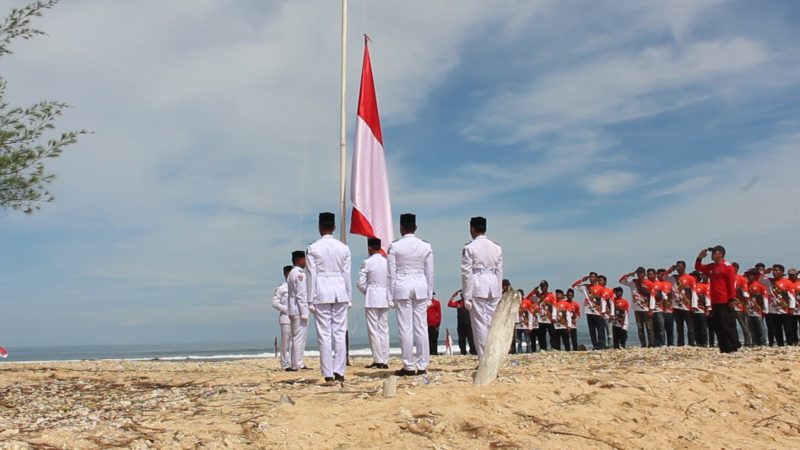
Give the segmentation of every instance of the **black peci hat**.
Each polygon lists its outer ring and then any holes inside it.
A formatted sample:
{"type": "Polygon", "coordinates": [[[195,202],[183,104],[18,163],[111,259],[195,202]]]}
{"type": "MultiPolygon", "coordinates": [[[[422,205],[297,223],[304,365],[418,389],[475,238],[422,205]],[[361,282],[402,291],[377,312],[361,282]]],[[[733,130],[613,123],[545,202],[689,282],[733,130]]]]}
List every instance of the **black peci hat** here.
{"type": "Polygon", "coordinates": [[[292,262],[293,261],[298,258],[302,258],[306,256],[305,252],[301,250],[296,250],[291,253],[292,262]]]}
{"type": "Polygon", "coordinates": [[[400,225],[403,226],[408,227],[412,227],[416,226],[416,216],[413,214],[409,213],[405,213],[400,215],[400,225]]]}
{"type": "Polygon", "coordinates": [[[335,226],[335,214],[330,212],[323,212],[319,214],[319,221],[318,225],[325,227],[331,227],[335,226]]]}
{"type": "Polygon", "coordinates": [[[373,248],[381,248],[381,239],[373,237],[374,238],[368,238],[367,245],[368,243],[368,247],[373,248]]]}

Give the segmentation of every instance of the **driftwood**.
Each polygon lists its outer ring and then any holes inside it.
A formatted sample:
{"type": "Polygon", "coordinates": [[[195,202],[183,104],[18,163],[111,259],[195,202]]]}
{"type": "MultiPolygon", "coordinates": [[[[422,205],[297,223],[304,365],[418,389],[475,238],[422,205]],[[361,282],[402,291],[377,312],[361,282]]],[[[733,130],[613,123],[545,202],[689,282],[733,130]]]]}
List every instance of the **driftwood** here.
{"type": "Polygon", "coordinates": [[[494,314],[484,349],[473,383],[480,386],[489,384],[495,380],[500,367],[509,350],[513,338],[514,328],[521,300],[521,296],[517,291],[510,289],[501,298],[494,314]]]}

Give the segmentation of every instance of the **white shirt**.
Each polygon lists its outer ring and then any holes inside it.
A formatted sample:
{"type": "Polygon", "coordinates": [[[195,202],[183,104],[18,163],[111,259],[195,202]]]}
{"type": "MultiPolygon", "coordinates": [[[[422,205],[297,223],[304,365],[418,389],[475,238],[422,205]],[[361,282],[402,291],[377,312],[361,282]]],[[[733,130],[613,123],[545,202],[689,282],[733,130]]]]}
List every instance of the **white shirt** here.
{"type": "Polygon", "coordinates": [[[308,307],[306,291],[305,276],[303,269],[295,265],[290,272],[287,278],[287,290],[288,316],[308,316],[308,307]]]}
{"type": "Polygon", "coordinates": [[[429,299],[433,298],[434,266],[434,259],[431,245],[427,242],[418,238],[410,232],[391,244],[387,253],[388,269],[387,286],[390,298],[397,300],[414,299],[418,300],[429,299]]]}
{"type": "Polygon", "coordinates": [[[461,259],[462,293],[465,301],[471,301],[475,298],[496,299],[502,295],[503,266],[502,248],[484,235],[480,235],[464,246],[461,259]]]}
{"type": "Polygon", "coordinates": [[[622,279],[620,283],[630,288],[631,292],[632,304],[634,311],[646,312],[650,311],[649,306],[649,298],[644,296],[639,291],[635,280],[631,280],[627,277],[622,279]]]}
{"type": "Polygon", "coordinates": [[[287,282],[284,282],[276,287],[272,299],[272,307],[278,311],[279,311],[279,324],[289,324],[290,322],[288,311],[288,287],[287,282]]]}
{"type": "Polygon", "coordinates": [[[350,303],[352,298],[351,291],[351,253],[349,247],[328,234],[323,236],[308,247],[306,254],[306,269],[307,295],[309,303],[314,304],[339,303],[343,302],[350,303]]]}
{"type": "Polygon", "coordinates": [[[387,290],[387,279],[388,263],[386,258],[379,253],[375,253],[362,262],[359,270],[357,286],[360,292],[365,295],[365,308],[388,308],[389,304],[387,290]]]}

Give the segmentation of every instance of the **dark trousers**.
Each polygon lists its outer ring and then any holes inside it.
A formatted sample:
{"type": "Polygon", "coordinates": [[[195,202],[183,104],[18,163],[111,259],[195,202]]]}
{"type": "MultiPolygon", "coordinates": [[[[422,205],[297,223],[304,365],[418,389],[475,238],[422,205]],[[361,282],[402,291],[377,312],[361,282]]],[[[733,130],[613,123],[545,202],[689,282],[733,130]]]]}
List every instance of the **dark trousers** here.
{"type": "Polygon", "coordinates": [[[654,339],[653,347],[660,347],[665,345],[666,341],[666,336],[664,324],[664,313],[660,312],[655,312],[652,316],[653,329],[654,339]]]}
{"type": "Polygon", "coordinates": [[[559,347],[558,349],[566,351],[570,351],[570,343],[569,330],[565,329],[555,329],[556,339],[559,343],[559,347]]]}
{"type": "Polygon", "coordinates": [[[798,338],[797,323],[796,316],[789,314],[784,314],[783,317],[784,331],[786,335],[786,345],[798,345],[798,338]]]}
{"type": "Polygon", "coordinates": [[[577,330],[578,329],[574,328],[570,330],[570,332],[571,346],[573,351],[578,349],[577,332],[577,330]]]}
{"type": "Polygon", "coordinates": [[[477,353],[475,349],[473,333],[472,332],[472,328],[470,323],[458,323],[457,325],[458,343],[460,350],[461,355],[467,355],[467,342],[469,345],[469,354],[476,355],[477,353]]]}
{"type": "MultiPolygon", "coordinates": [[[[742,332],[742,335],[744,339],[744,346],[752,346],[753,342],[747,317],[745,313],[741,311],[736,311],[736,320],[742,332]]],[[[738,335],[737,338],[738,341],[738,335]]]]}
{"type": "Polygon", "coordinates": [[[614,326],[612,331],[613,339],[613,347],[616,349],[625,348],[627,339],[628,332],[622,328],[614,326]]]}
{"type": "Polygon", "coordinates": [[[736,311],[732,310],[728,304],[712,304],[712,321],[719,344],[719,350],[723,353],[729,353],[737,351],[740,346],[736,325],[736,311]]]}
{"type": "Polygon", "coordinates": [[[708,345],[708,341],[707,322],[705,314],[701,312],[692,312],[692,319],[695,335],[695,342],[698,347],[705,347],[708,345]]]}
{"type": "Polygon", "coordinates": [[[765,346],[764,329],[764,318],[760,316],[752,316],[748,315],[747,318],[749,328],[752,339],[753,345],[761,346],[765,346]]]}
{"type": "Polygon", "coordinates": [[[602,316],[593,314],[586,314],[591,342],[594,350],[605,349],[606,339],[606,328],[605,321],[602,316]]]}
{"type": "Polygon", "coordinates": [[[667,346],[674,346],[674,317],[672,312],[666,313],[663,313],[665,333],[666,335],[666,342],[665,340],[667,346]]]}
{"type": "Polygon", "coordinates": [[[713,322],[713,318],[710,316],[706,316],[706,323],[708,338],[708,347],[716,347],[715,340],[716,334],[713,322]]]}
{"type": "Polygon", "coordinates": [[[548,334],[550,337],[550,343],[552,348],[555,348],[554,337],[554,328],[552,324],[544,323],[539,324],[538,332],[539,348],[542,350],[548,350],[547,341],[548,334]]]}
{"type": "Polygon", "coordinates": [[[634,313],[638,335],[641,347],[644,348],[649,346],[653,346],[654,340],[655,340],[653,330],[652,320],[647,311],[640,311],[636,310],[634,313]]]}
{"type": "Polygon", "coordinates": [[[429,346],[430,351],[430,355],[438,355],[438,344],[439,330],[439,326],[428,326],[429,346]]]}
{"type": "Polygon", "coordinates": [[[687,310],[675,309],[673,311],[673,315],[677,333],[677,346],[683,346],[687,344],[690,346],[695,346],[695,336],[693,322],[692,324],[691,312],[687,310]],[[684,338],[684,329],[686,332],[686,341],[684,338]]]}
{"type": "Polygon", "coordinates": [[[785,344],[783,332],[783,325],[782,314],[777,314],[769,313],[766,317],[766,322],[769,346],[772,346],[776,344],[779,346],[784,346],[785,344]]]}

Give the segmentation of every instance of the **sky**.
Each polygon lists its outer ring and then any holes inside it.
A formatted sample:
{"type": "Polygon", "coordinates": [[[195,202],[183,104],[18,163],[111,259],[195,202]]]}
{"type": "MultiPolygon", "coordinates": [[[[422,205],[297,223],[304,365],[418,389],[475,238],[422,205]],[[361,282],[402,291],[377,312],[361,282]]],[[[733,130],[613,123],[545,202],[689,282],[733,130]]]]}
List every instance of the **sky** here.
{"type": "MultiPolygon", "coordinates": [[[[544,279],[561,288],[593,269],[614,280],[638,266],[667,267],[678,259],[693,261],[701,247],[726,245],[730,259],[748,267],[758,262],[800,266],[797,158],[800,153],[800,9],[796,1],[678,0],[373,1],[349,0],[347,128],[351,151],[364,32],[368,34],[390,180],[393,214],[417,213],[418,235],[434,246],[437,296],[444,301],[460,286],[459,259],[471,215],[488,217],[488,236],[503,246],[506,278],[526,291],[544,279]]],[[[42,99],[58,99],[73,106],[57,123],[58,130],[86,128],[93,131],[47,167],[58,176],[51,189],[57,199],[34,215],[0,212],[0,346],[161,343],[264,342],[268,347],[277,333],[277,315],[269,303],[292,252],[315,240],[317,212],[338,210],[340,4],[334,1],[185,0],[155,1],[65,0],[33,23],[49,35],[16,42],[0,63],[10,104],[26,105],[42,99]]],[[[363,296],[355,293],[349,326],[356,337],[364,335],[363,296]]],[[[366,255],[365,237],[348,236],[355,268],[366,255]]],[[[455,328],[455,310],[445,308],[443,327],[455,328]]],[[[6,0],[0,14],[27,2],[6,0]]]]}

